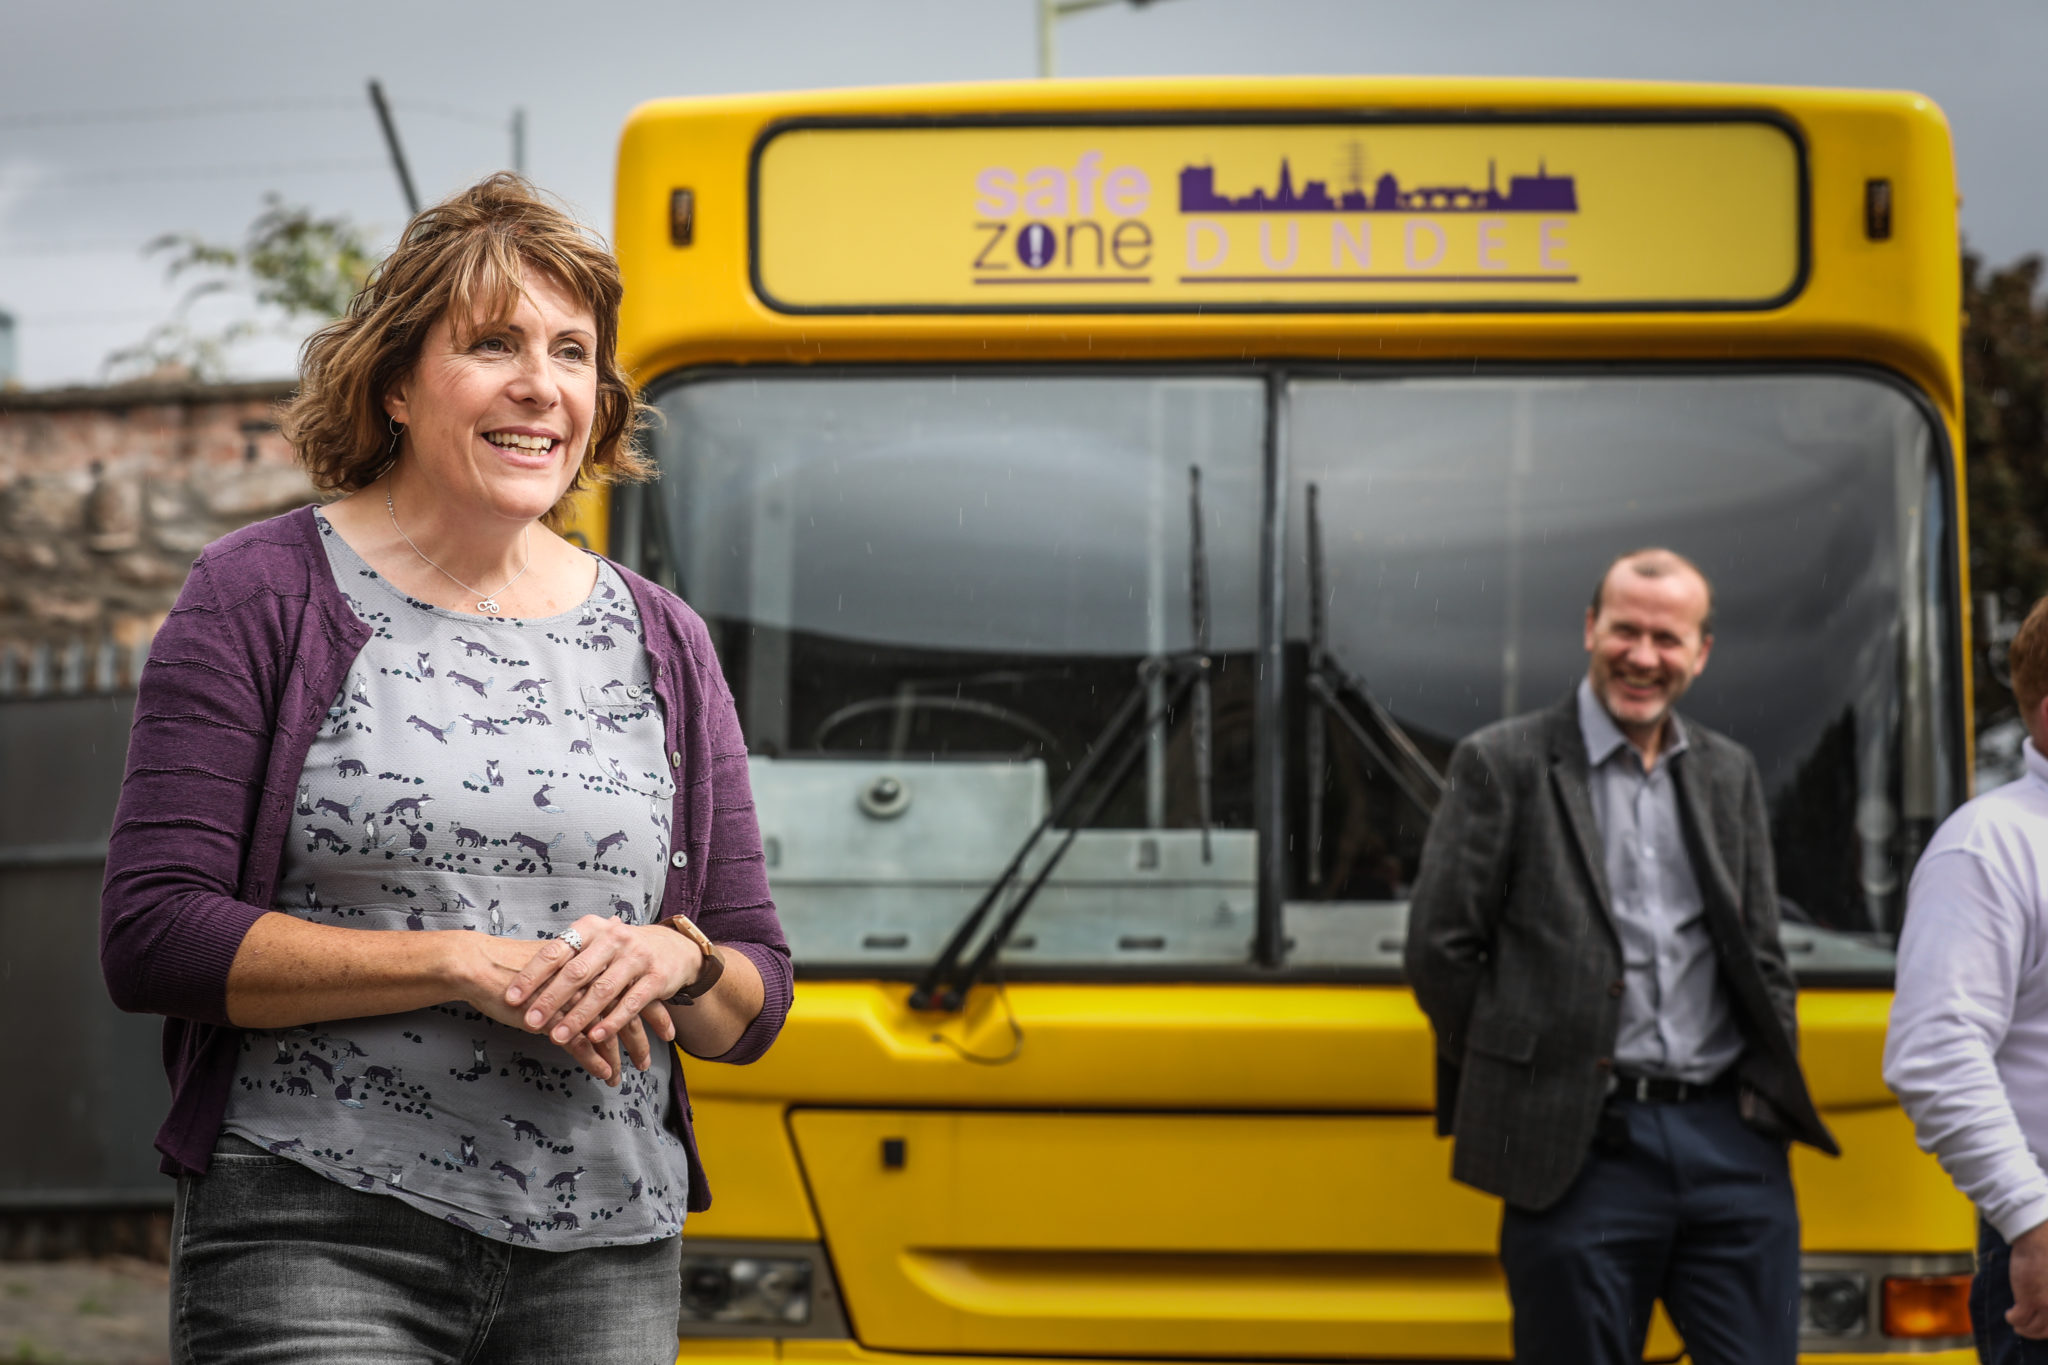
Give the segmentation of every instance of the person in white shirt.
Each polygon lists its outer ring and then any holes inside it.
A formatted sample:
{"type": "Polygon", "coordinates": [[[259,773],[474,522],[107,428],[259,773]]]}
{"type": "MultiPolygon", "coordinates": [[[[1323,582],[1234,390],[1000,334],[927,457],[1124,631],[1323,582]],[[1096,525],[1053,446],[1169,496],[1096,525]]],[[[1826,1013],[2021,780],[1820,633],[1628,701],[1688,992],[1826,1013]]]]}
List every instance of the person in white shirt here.
{"type": "Polygon", "coordinates": [[[1913,1121],[1921,1148],[1933,1153],[1981,1215],[1980,1250],[1970,1305],[1980,1358],[1989,1365],[2043,1358],[2042,1348],[2025,1343],[2048,1339],[2048,1065],[2048,597],[2033,606],[2010,649],[2012,685],[2027,731],[2024,776],[1962,806],[1940,827],[1914,872],[1898,952],[1897,983],[1884,1062],[1884,1077],[1913,1121]]]}

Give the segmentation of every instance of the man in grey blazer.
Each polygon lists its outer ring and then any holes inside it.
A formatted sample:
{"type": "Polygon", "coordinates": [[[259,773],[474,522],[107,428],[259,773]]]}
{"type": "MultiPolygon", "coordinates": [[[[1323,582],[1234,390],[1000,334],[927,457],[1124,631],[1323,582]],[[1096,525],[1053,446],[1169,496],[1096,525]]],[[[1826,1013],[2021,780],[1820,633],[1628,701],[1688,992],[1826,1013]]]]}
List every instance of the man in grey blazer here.
{"type": "Polygon", "coordinates": [[[1458,744],[1425,847],[1406,941],[1406,972],[1437,1037],[1439,1130],[1454,1136],[1453,1177],[1505,1200],[1500,1249],[1514,1307],[1518,1365],[1640,1362],[1653,1301],[1662,1298],[1699,1365],[1795,1360],[1800,1292],[1798,1222],[1787,1162],[1788,1139],[1837,1152],[1809,1096],[1796,1057],[1795,989],[1780,944],[1773,860],[1759,775],[1747,749],[1675,713],[1673,705],[1705,667],[1712,645],[1712,587],[1694,564],[1665,549],[1621,555],[1602,576],[1584,621],[1589,673],[1560,706],[1492,724],[1458,744]]]}

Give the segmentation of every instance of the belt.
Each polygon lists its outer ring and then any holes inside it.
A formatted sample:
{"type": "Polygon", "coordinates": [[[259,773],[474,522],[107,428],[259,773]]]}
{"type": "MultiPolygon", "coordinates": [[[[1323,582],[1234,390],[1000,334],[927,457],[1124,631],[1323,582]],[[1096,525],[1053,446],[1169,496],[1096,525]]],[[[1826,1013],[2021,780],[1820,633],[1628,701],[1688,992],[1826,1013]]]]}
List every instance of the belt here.
{"type": "Polygon", "coordinates": [[[1668,1078],[1616,1073],[1611,1095],[1642,1102],[1681,1103],[1726,1093],[1731,1083],[1729,1072],[1708,1082],[1689,1082],[1668,1078]]]}

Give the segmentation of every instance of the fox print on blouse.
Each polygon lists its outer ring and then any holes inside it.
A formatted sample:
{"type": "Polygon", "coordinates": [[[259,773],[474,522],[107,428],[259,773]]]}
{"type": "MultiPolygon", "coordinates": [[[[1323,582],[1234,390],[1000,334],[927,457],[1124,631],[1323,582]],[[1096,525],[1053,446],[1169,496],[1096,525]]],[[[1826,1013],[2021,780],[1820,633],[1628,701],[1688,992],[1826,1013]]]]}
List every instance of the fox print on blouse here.
{"type": "MultiPolygon", "coordinates": [[[[649,923],[663,899],[674,791],[638,612],[624,584],[602,559],[593,593],[577,610],[547,619],[483,618],[443,610],[403,595],[378,575],[320,518],[323,543],[346,602],[372,630],[304,764],[274,908],[320,924],[387,930],[461,929],[531,941],[556,936],[587,913],[649,923]]],[[[688,1177],[682,1143],[666,1122],[673,1052],[656,1042],[650,1072],[627,1066],[616,1091],[594,1080],[553,1044],[452,1002],[409,1013],[245,1034],[224,1128],[351,1187],[392,1197],[490,1238],[553,1249],[640,1242],[678,1234],[685,1215],[688,1177]]]]}

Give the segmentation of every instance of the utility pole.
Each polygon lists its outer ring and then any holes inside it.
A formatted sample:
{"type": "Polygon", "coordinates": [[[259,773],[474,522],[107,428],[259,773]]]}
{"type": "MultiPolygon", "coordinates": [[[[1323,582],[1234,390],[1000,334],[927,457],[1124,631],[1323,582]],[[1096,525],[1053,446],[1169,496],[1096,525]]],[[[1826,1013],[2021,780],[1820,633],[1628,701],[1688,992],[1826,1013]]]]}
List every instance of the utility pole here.
{"type": "Polygon", "coordinates": [[[515,173],[523,176],[526,171],[526,110],[522,107],[515,107],[512,112],[510,128],[511,140],[511,167],[515,173]]]}
{"type": "Polygon", "coordinates": [[[378,118],[409,214],[417,215],[420,210],[419,200],[384,92],[378,79],[368,81],[368,93],[374,110],[378,118]]]}
{"type": "Polygon", "coordinates": [[[1119,3],[1128,3],[1134,8],[1143,8],[1154,0],[1038,0],[1038,65],[1040,78],[1053,78],[1056,69],[1055,52],[1056,25],[1060,19],[1119,3]]]}

